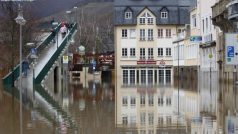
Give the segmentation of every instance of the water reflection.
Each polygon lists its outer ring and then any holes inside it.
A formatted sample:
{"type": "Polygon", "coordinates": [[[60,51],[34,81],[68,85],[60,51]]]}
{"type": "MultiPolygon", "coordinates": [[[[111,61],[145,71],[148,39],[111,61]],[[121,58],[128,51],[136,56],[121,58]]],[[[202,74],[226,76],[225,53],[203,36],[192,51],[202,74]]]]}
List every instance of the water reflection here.
{"type": "MultiPolygon", "coordinates": [[[[238,131],[236,129],[238,120],[236,112],[237,110],[237,86],[233,86],[232,82],[219,83],[217,74],[213,72],[211,82],[209,73],[200,72],[198,79],[182,79],[179,87],[176,79],[173,81],[174,85],[163,83],[159,85],[148,86],[144,85],[139,86],[135,85],[123,85],[122,77],[118,76],[115,81],[109,77],[105,77],[108,79],[94,79],[83,81],[75,80],[68,85],[67,82],[60,83],[59,90],[55,94],[54,89],[49,86],[41,87],[36,87],[36,94],[35,101],[32,97],[32,93],[24,89],[23,96],[24,104],[23,121],[24,133],[28,134],[37,133],[35,134],[49,133],[106,134],[123,134],[127,133],[138,134],[217,134],[228,133],[228,127],[231,133],[238,131]]],[[[19,106],[16,99],[5,92],[2,95],[0,91],[0,127],[1,133],[12,134],[19,134],[19,106]]]]}
{"type": "Polygon", "coordinates": [[[124,85],[120,77],[119,76],[117,80],[116,95],[116,118],[117,132],[120,133],[127,133],[125,132],[144,134],[177,134],[175,133],[188,134],[216,134],[217,113],[218,97],[218,78],[216,73],[212,74],[211,83],[209,77],[206,77],[208,73],[204,73],[200,72],[198,79],[182,79],[180,83],[180,87],[176,86],[178,85],[176,78],[173,85],[156,85],[139,86],[129,87],[124,85]]]}

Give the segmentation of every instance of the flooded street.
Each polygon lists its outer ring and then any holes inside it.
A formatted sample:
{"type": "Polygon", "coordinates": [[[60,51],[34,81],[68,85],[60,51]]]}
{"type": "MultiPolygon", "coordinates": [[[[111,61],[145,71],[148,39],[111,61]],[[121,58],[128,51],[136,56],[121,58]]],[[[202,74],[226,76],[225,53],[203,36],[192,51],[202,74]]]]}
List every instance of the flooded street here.
{"type": "MultiPolygon", "coordinates": [[[[209,134],[219,130],[224,133],[226,129],[226,120],[235,116],[235,112],[237,104],[237,95],[236,91],[231,84],[225,83],[218,85],[217,74],[212,74],[212,82],[209,78],[207,73],[201,73],[198,81],[191,79],[185,79],[178,85],[175,78],[174,84],[137,86],[135,85],[125,85],[121,84],[121,77],[119,76],[115,79],[108,76],[102,79],[95,79],[82,82],[76,80],[69,82],[68,91],[60,92],[55,93],[54,99],[56,102],[52,109],[43,108],[34,104],[24,103],[23,114],[23,132],[26,134],[43,134],[41,133],[50,134],[54,133],[57,134],[71,133],[86,134],[122,134],[126,133],[139,134],[200,134],[204,133],[209,134]],[[219,125],[219,129],[215,128],[219,125]],[[227,117],[229,113],[230,117],[227,117]]],[[[18,100],[5,91],[0,91],[0,103],[1,107],[0,112],[2,116],[0,118],[0,125],[1,133],[6,134],[19,134],[19,105],[18,100]]],[[[47,96],[42,97],[49,102],[47,96]]]]}

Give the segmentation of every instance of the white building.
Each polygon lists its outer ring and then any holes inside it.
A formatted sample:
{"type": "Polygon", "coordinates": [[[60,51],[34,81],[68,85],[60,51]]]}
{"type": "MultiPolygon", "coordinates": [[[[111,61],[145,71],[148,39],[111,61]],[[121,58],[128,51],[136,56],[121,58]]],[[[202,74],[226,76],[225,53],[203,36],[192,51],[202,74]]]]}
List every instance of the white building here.
{"type": "Polygon", "coordinates": [[[173,62],[173,46],[172,42],[180,31],[183,26],[189,23],[189,8],[195,2],[190,0],[154,1],[140,0],[140,2],[131,0],[115,0],[114,5],[115,3],[115,36],[116,70],[117,70],[116,74],[117,76],[121,75],[123,80],[123,85],[132,85],[136,84],[143,85],[153,85],[170,83],[172,82],[173,62]]]}

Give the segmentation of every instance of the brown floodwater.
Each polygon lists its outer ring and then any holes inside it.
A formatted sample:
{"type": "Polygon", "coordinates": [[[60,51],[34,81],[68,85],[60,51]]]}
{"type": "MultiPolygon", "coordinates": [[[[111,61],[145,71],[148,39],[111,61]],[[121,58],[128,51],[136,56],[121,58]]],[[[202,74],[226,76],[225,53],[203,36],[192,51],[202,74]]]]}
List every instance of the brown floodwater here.
{"type": "MultiPolygon", "coordinates": [[[[226,83],[218,83],[216,74],[212,75],[213,80],[210,80],[207,73],[201,74],[198,80],[188,79],[181,79],[179,86],[175,78],[174,84],[166,84],[162,86],[139,85],[135,86],[131,85],[122,85],[120,76],[116,80],[110,77],[106,79],[89,80],[84,83],[76,80],[68,85],[68,89],[63,92],[58,92],[54,95],[59,98],[52,101],[55,96],[42,96],[43,99],[38,101],[46,101],[36,105],[28,98],[23,96],[23,134],[195,134],[193,133],[202,134],[205,132],[209,134],[222,133],[226,133],[226,123],[229,117],[235,117],[237,104],[238,105],[236,88],[232,84],[226,83]],[[45,106],[38,105],[45,104],[45,106]]],[[[19,134],[20,130],[19,117],[19,103],[18,99],[12,96],[1,88],[0,93],[0,134],[19,134]]]]}

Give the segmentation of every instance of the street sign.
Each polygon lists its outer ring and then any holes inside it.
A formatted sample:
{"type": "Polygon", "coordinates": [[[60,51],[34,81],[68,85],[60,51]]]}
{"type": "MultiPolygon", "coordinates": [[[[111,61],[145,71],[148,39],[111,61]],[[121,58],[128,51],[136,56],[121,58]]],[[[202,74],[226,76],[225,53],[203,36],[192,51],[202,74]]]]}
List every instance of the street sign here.
{"type": "Polygon", "coordinates": [[[195,42],[199,43],[202,42],[202,36],[190,36],[190,42],[195,42]]]}
{"type": "Polygon", "coordinates": [[[238,34],[232,33],[228,33],[226,34],[225,35],[225,60],[226,65],[238,65],[238,42],[237,40],[238,34]]]}

